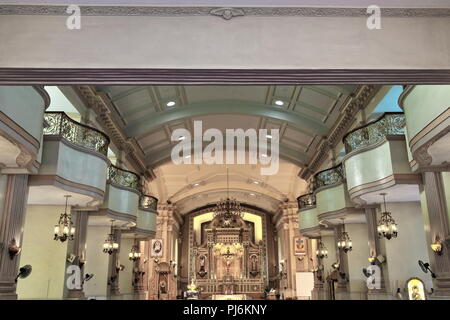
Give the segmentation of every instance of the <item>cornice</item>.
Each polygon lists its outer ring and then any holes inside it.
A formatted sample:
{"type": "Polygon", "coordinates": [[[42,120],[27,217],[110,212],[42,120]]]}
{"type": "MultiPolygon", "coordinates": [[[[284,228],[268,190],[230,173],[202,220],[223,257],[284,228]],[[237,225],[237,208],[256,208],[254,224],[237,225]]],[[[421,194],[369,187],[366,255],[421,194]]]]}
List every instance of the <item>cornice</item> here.
{"type": "Polygon", "coordinates": [[[317,171],[322,164],[326,159],[330,150],[338,145],[342,138],[348,131],[356,119],[356,116],[359,110],[364,109],[381,87],[380,85],[362,85],[353,96],[350,96],[348,101],[344,105],[342,110],[340,116],[330,131],[329,135],[323,139],[309,164],[300,174],[300,178],[307,180],[313,173],[317,171]]]}
{"type": "MultiPolygon", "coordinates": [[[[87,5],[85,6],[80,6],[81,14],[85,16],[157,16],[161,17],[168,16],[217,16],[226,20],[230,20],[235,17],[250,16],[275,17],[288,17],[292,16],[307,17],[368,17],[367,8],[363,7],[359,8],[339,7],[253,7],[249,6],[239,7],[199,6],[115,6],[107,5],[103,6],[87,5]]],[[[68,15],[66,12],[67,6],[57,5],[0,5],[0,15],[47,15],[56,16],[60,15],[64,16],[68,15]]],[[[450,8],[381,8],[381,15],[384,17],[400,17],[404,18],[425,17],[450,17],[450,8]]]]}
{"type": "Polygon", "coordinates": [[[113,142],[125,152],[135,170],[142,174],[146,175],[146,177],[155,175],[152,173],[148,174],[148,170],[145,165],[144,154],[138,145],[134,138],[127,137],[117,119],[112,112],[113,111],[104,97],[97,93],[95,89],[91,86],[78,86],[73,88],[86,103],[88,107],[92,108],[97,115],[97,120],[113,142]]]}

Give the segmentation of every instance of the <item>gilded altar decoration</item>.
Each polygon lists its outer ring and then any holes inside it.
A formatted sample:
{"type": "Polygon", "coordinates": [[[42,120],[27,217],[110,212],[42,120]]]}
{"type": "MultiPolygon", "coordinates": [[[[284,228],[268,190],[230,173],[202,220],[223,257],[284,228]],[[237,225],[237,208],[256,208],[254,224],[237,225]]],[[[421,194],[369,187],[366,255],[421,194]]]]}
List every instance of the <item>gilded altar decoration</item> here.
{"type": "Polygon", "coordinates": [[[425,286],[424,285],[423,281],[418,278],[411,278],[411,279],[407,281],[407,285],[408,297],[409,300],[426,300],[425,286]]]}
{"type": "Polygon", "coordinates": [[[252,292],[261,294],[264,289],[263,267],[264,255],[264,247],[262,243],[255,243],[254,227],[252,222],[247,221],[243,219],[243,215],[232,215],[223,214],[217,215],[202,228],[201,244],[194,243],[193,247],[192,264],[194,268],[191,272],[191,277],[196,277],[197,285],[203,289],[202,293],[214,295],[236,295],[245,292],[252,292]]]}

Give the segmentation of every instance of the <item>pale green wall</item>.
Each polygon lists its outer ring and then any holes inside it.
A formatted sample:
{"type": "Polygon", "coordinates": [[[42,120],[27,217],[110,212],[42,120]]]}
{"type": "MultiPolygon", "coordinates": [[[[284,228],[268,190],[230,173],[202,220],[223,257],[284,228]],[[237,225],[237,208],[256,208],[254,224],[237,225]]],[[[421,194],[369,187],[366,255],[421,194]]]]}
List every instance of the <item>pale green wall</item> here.
{"type": "Polygon", "coordinates": [[[137,220],[137,226],[138,228],[147,230],[152,231],[156,231],[156,213],[138,209],[137,220]]]}
{"type": "Polygon", "coordinates": [[[127,239],[121,238],[121,248],[119,256],[120,264],[124,265],[125,269],[120,272],[119,281],[119,289],[121,293],[125,299],[129,298],[131,299],[130,295],[134,294],[133,293],[132,279],[133,269],[133,262],[128,259],[128,255],[134,243],[134,239],[127,239]]]}
{"type": "Polygon", "coordinates": [[[345,161],[345,165],[348,189],[385,178],[393,174],[406,173],[410,173],[411,172],[407,155],[406,145],[405,141],[387,141],[376,148],[365,151],[352,156],[345,161]]]}
{"type": "Polygon", "coordinates": [[[139,199],[139,196],[134,192],[129,191],[117,188],[107,183],[106,190],[104,201],[102,206],[114,211],[135,216],[137,216],[139,199]]]}
{"type": "Polygon", "coordinates": [[[349,278],[350,282],[349,283],[350,299],[366,299],[367,287],[366,278],[361,270],[369,266],[368,257],[369,257],[368,238],[368,229],[367,224],[346,224],[345,228],[349,235],[349,236],[353,243],[353,250],[347,253],[348,261],[349,278]]]}
{"type": "Polygon", "coordinates": [[[44,101],[40,94],[31,86],[0,86],[0,110],[39,141],[41,138],[43,125],[44,101]]]}
{"type": "Polygon", "coordinates": [[[311,228],[312,227],[318,226],[317,212],[317,208],[313,208],[309,209],[305,209],[301,211],[298,212],[300,225],[299,224],[299,229],[311,228]]]}
{"type": "Polygon", "coordinates": [[[418,265],[418,260],[429,262],[426,237],[423,220],[422,212],[420,202],[402,202],[400,203],[388,203],[387,208],[391,213],[398,225],[398,237],[390,240],[382,239],[386,254],[389,279],[389,288],[387,288],[393,295],[397,287],[404,289],[406,281],[412,277],[418,277],[424,281],[428,290],[431,288],[431,277],[421,271],[418,265]]]}
{"type": "Polygon", "coordinates": [[[45,206],[31,205],[27,207],[23,238],[22,251],[20,255],[20,266],[28,264],[32,265],[32,272],[29,277],[18,282],[17,291],[19,299],[62,299],[63,295],[64,278],[67,249],[67,242],[62,243],[58,241],[53,240],[53,229],[59,218],[60,214],[64,212],[64,206],[45,206]]]}
{"type": "Polygon", "coordinates": [[[106,226],[88,226],[86,245],[87,249],[86,254],[86,258],[87,262],[85,266],[85,273],[94,274],[94,277],[84,285],[84,290],[86,297],[106,297],[107,293],[108,269],[110,255],[102,252],[103,248],[102,247],[105,240],[110,232],[110,227],[106,226]]]}
{"type": "Polygon", "coordinates": [[[318,215],[329,212],[342,209],[348,207],[353,207],[350,201],[347,190],[346,184],[341,184],[336,186],[319,191],[316,195],[316,199],[317,207],[316,205],[318,215]]]}
{"type": "Polygon", "coordinates": [[[55,141],[45,141],[41,167],[39,173],[42,174],[56,174],[65,179],[89,186],[97,188],[101,190],[105,190],[106,184],[106,178],[107,162],[100,158],[91,154],[82,152],[68,146],[61,142],[55,141]]]}
{"type": "Polygon", "coordinates": [[[406,117],[406,124],[409,138],[412,139],[421,130],[425,127],[440,114],[450,107],[450,85],[419,85],[414,88],[404,100],[403,106],[406,117]]]}

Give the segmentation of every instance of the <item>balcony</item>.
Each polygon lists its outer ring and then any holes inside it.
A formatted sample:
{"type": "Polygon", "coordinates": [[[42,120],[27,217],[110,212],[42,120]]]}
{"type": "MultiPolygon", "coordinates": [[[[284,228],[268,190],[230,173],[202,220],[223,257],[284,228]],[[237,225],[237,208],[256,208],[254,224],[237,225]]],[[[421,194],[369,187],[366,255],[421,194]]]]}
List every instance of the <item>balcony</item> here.
{"type": "Polygon", "coordinates": [[[347,155],[343,158],[348,190],[351,201],[359,205],[380,203],[380,192],[388,192],[390,201],[418,201],[418,189],[419,177],[411,171],[405,138],[405,115],[401,113],[385,113],[378,119],[348,133],[343,139],[347,155]]]}
{"type": "Polygon", "coordinates": [[[354,208],[354,206],[350,200],[347,189],[346,179],[344,167],[341,162],[341,164],[319,172],[314,175],[313,185],[314,193],[316,197],[316,206],[318,222],[320,224],[337,224],[342,223],[340,219],[345,218],[349,221],[360,222],[365,222],[364,218],[361,219],[362,210],[354,208]]]}
{"type": "Polygon", "coordinates": [[[112,219],[116,220],[115,225],[121,227],[127,228],[136,226],[140,194],[140,179],[139,175],[133,172],[119,168],[111,164],[108,169],[105,195],[104,200],[98,211],[90,215],[89,224],[92,225],[109,225],[112,219]]]}
{"type": "Polygon", "coordinates": [[[50,100],[45,90],[39,87],[27,86],[28,87],[16,86],[0,86],[0,162],[2,165],[0,169],[0,173],[7,174],[34,174],[38,172],[39,166],[41,161],[40,156],[41,142],[43,126],[43,116],[45,109],[49,106],[50,100]]]}
{"type": "Polygon", "coordinates": [[[45,126],[43,130],[43,137],[42,160],[38,174],[30,177],[29,182],[30,186],[29,203],[36,204],[59,205],[64,204],[64,194],[71,194],[70,205],[75,205],[79,207],[94,208],[102,203],[106,188],[106,172],[109,162],[106,156],[110,139],[103,133],[98,130],[74,121],[62,112],[47,112],[44,116],[45,126]]]}
{"type": "Polygon", "coordinates": [[[316,198],[314,194],[310,193],[311,194],[306,194],[298,197],[297,200],[299,209],[298,213],[299,217],[300,231],[301,234],[306,237],[315,238],[320,236],[320,228],[317,217],[316,198]]]}
{"type": "Polygon", "coordinates": [[[412,156],[411,162],[413,169],[430,170],[436,169],[445,170],[450,162],[450,85],[438,85],[434,86],[420,85],[415,86],[409,86],[400,97],[399,103],[405,112],[407,133],[409,149],[412,156]]]}
{"type": "Polygon", "coordinates": [[[156,218],[158,214],[157,209],[158,199],[152,196],[146,195],[141,195],[140,202],[137,217],[137,224],[135,228],[135,234],[139,236],[148,237],[154,236],[156,231],[156,218]]]}

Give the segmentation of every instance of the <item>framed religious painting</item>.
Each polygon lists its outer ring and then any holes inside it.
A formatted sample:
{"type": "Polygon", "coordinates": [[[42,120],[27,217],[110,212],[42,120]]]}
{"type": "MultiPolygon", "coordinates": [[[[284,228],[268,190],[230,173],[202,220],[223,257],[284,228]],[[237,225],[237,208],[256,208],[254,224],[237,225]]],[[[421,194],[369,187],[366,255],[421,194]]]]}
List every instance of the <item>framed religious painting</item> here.
{"type": "Polygon", "coordinates": [[[422,280],[418,278],[414,277],[409,279],[406,283],[407,290],[408,294],[408,300],[426,300],[426,295],[425,286],[422,280]]]}
{"type": "Polygon", "coordinates": [[[164,256],[163,255],[163,240],[161,239],[152,239],[151,242],[150,255],[152,258],[156,258],[164,256]]]}
{"type": "Polygon", "coordinates": [[[302,255],[306,255],[306,238],[302,237],[294,237],[294,254],[297,256],[302,255]]]}

